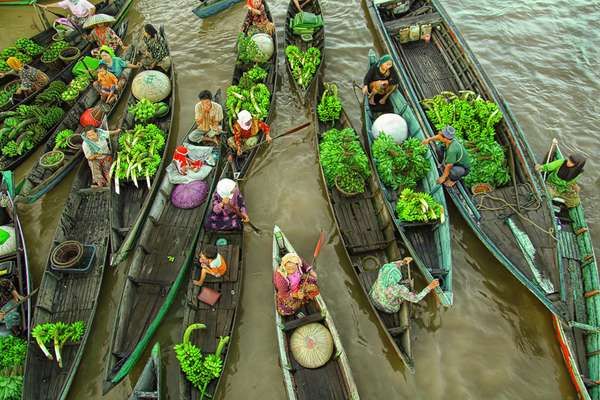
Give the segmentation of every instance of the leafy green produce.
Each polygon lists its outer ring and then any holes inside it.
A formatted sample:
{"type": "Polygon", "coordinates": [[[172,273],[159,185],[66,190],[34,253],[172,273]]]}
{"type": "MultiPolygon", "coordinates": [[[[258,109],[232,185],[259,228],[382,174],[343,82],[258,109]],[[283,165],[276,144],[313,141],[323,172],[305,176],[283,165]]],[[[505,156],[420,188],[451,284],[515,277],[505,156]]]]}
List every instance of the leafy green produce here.
{"type": "Polygon", "coordinates": [[[62,50],[70,46],[68,43],[62,40],[51,43],[49,47],[45,49],[41,57],[42,62],[48,63],[57,60],[62,50]]]}
{"type": "Polygon", "coordinates": [[[319,66],[321,61],[321,53],[319,49],[314,47],[310,47],[304,52],[294,45],[288,45],[286,48],[285,53],[290,64],[293,77],[295,80],[301,87],[306,88],[310,85],[311,81],[319,66]]]}
{"type": "Polygon", "coordinates": [[[266,57],[264,53],[260,49],[250,34],[244,34],[242,31],[238,36],[238,61],[242,63],[251,63],[264,62],[266,57]]]}
{"type": "Polygon", "coordinates": [[[268,75],[267,71],[261,67],[255,64],[252,68],[245,72],[243,74],[239,81],[238,86],[246,89],[250,89],[254,84],[260,83],[264,83],[264,82],[268,75]]]}
{"type": "Polygon", "coordinates": [[[204,324],[197,323],[187,327],[184,333],[183,342],[174,346],[174,349],[181,368],[189,382],[200,391],[200,400],[204,398],[208,385],[212,380],[220,377],[223,367],[223,362],[221,358],[222,353],[229,340],[229,336],[220,337],[215,354],[209,354],[203,357],[201,349],[191,343],[189,339],[192,332],[197,329],[202,329],[206,327],[204,324]]]}
{"type": "Polygon", "coordinates": [[[55,140],[55,144],[54,148],[57,149],[64,149],[68,148],[68,141],[70,137],[74,134],[74,131],[70,129],[64,129],[57,133],[55,140]]]}
{"type": "Polygon", "coordinates": [[[61,351],[67,341],[74,343],[79,342],[85,332],[85,323],[82,321],[78,321],[70,324],[58,321],[49,328],[49,333],[53,340],[56,359],[60,368],[63,367],[61,351]]]}
{"type": "Polygon", "coordinates": [[[34,327],[32,331],[32,336],[36,341],[38,345],[42,351],[48,359],[53,360],[53,357],[46,346],[52,339],[52,334],[51,336],[50,330],[53,324],[51,323],[43,323],[45,324],[40,324],[34,327]]]}
{"type": "Polygon", "coordinates": [[[267,86],[262,83],[258,83],[249,88],[244,88],[239,85],[232,85],[227,90],[226,106],[230,122],[235,120],[237,118],[237,114],[242,110],[248,110],[256,119],[264,120],[268,115],[270,107],[271,94],[267,86]]]}
{"type": "Polygon", "coordinates": [[[64,158],[64,153],[60,152],[57,152],[52,154],[45,157],[44,158],[44,163],[47,165],[55,165],[59,162],[64,158]]]}
{"type": "Polygon", "coordinates": [[[40,54],[44,51],[43,47],[32,40],[27,38],[20,38],[15,43],[15,47],[22,52],[26,53],[30,56],[36,56],[40,54]]]}
{"type": "Polygon", "coordinates": [[[342,104],[338,96],[338,90],[337,86],[333,83],[324,83],[324,91],[319,104],[317,110],[318,115],[321,122],[334,122],[339,120],[341,114],[342,108],[342,104]]]}
{"type": "Polygon", "coordinates": [[[438,131],[449,125],[453,126],[456,131],[456,137],[461,140],[470,155],[471,163],[470,173],[465,178],[465,183],[470,186],[479,183],[487,183],[494,187],[504,186],[511,178],[507,167],[505,151],[495,139],[495,127],[501,120],[503,116],[497,105],[493,102],[485,100],[471,92],[464,92],[459,96],[450,92],[444,92],[431,99],[424,100],[423,104],[427,109],[427,116],[438,131]]]}
{"type": "Polygon", "coordinates": [[[5,60],[0,60],[0,72],[9,72],[11,69],[8,65],[5,60]]]}
{"type": "Polygon", "coordinates": [[[9,369],[23,365],[27,351],[27,342],[21,338],[8,335],[10,336],[0,337],[0,370],[9,369]]]}
{"type": "Polygon", "coordinates": [[[128,112],[134,115],[135,120],[142,122],[148,121],[150,119],[154,117],[157,111],[157,106],[148,99],[143,98],[134,105],[129,107],[128,112]]]}
{"type": "Polygon", "coordinates": [[[56,80],[52,81],[46,89],[37,95],[34,101],[35,104],[49,104],[57,102],[61,97],[62,93],[66,90],[67,86],[62,80],[56,80]]]}
{"type": "Polygon", "coordinates": [[[23,385],[23,376],[0,376],[0,399],[5,400],[21,400],[23,385]]]}
{"type": "Polygon", "coordinates": [[[11,92],[4,90],[0,90],[0,108],[10,103],[13,94],[11,92]]]}
{"type": "Polygon", "coordinates": [[[20,61],[25,64],[29,64],[32,60],[32,57],[26,54],[21,52],[17,52],[14,57],[18,59],[20,61]]]}
{"type": "Polygon", "coordinates": [[[15,56],[17,54],[18,50],[17,48],[13,46],[14,47],[10,47],[3,49],[0,53],[0,58],[5,59],[15,56]]]}
{"type": "Polygon", "coordinates": [[[443,219],[443,215],[444,211],[442,205],[435,200],[430,194],[422,192],[416,192],[408,188],[401,191],[401,194],[396,205],[396,212],[399,219],[406,222],[425,222],[434,221],[439,219],[443,219]]]}
{"type": "Polygon", "coordinates": [[[400,145],[395,142],[392,137],[382,132],[374,141],[372,147],[372,151],[375,161],[378,173],[383,183],[388,187],[394,190],[400,190],[406,188],[415,188],[420,180],[424,178],[430,169],[430,164],[426,158],[429,149],[416,138],[410,138],[406,140],[400,145]]]}

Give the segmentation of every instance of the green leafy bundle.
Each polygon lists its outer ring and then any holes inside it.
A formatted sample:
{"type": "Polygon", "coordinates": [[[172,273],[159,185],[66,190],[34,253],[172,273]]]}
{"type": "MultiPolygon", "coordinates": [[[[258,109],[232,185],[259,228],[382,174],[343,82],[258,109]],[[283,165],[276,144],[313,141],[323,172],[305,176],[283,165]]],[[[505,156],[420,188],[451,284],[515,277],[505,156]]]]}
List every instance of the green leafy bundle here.
{"type": "Polygon", "coordinates": [[[245,72],[243,74],[239,81],[238,86],[249,89],[254,85],[258,83],[264,83],[268,75],[267,71],[261,67],[256,65],[251,68],[245,72]]]}
{"type": "Polygon", "coordinates": [[[16,58],[24,64],[28,64],[32,61],[32,57],[26,54],[19,51],[13,56],[16,58]]]}
{"type": "Polygon", "coordinates": [[[90,84],[90,77],[86,74],[82,75],[73,78],[67,87],[62,93],[61,98],[64,101],[71,101],[76,99],[79,97],[80,93],[84,91],[90,84]]]}
{"type": "Polygon", "coordinates": [[[242,63],[259,63],[264,62],[266,57],[264,53],[261,51],[256,42],[252,39],[252,35],[248,34],[244,34],[243,32],[238,35],[238,61],[242,63]]]}
{"type": "Polygon", "coordinates": [[[48,105],[57,102],[61,97],[62,93],[66,90],[67,86],[63,81],[59,80],[55,80],[50,83],[46,89],[37,95],[34,101],[35,104],[44,104],[48,105]]]}
{"type": "Polygon", "coordinates": [[[22,366],[26,357],[27,349],[27,342],[19,337],[11,336],[7,336],[3,337],[0,337],[0,370],[10,369],[22,366]]]}
{"type": "Polygon", "coordinates": [[[44,51],[43,47],[32,40],[27,38],[19,38],[15,43],[15,47],[22,52],[27,54],[32,57],[36,56],[40,54],[44,51]]]}
{"type": "Polygon", "coordinates": [[[156,105],[152,102],[145,98],[143,98],[133,105],[128,108],[128,112],[134,115],[136,121],[144,122],[154,117],[156,110],[156,105]]]}
{"type": "Polygon", "coordinates": [[[6,60],[7,59],[14,56],[18,53],[18,49],[14,46],[9,47],[5,48],[0,52],[0,59],[6,60]]]}
{"type": "Polygon", "coordinates": [[[449,125],[455,127],[457,138],[462,141],[470,156],[471,162],[470,174],[465,179],[465,183],[469,185],[480,183],[487,183],[494,187],[504,186],[510,178],[506,162],[506,157],[504,149],[495,139],[495,126],[503,117],[497,105],[493,102],[484,100],[472,92],[463,92],[460,97],[450,92],[444,92],[434,98],[423,101],[423,105],[427,108],[427,115],[438,131],[449,125]]]}
{"type": "Polygon", "coordinates": [[[5,72],[9,72],[11,69],[8,65],[5,60],[1,60],[0,58],[0,72],[5,73],[5,72]]]}
{"type": "Polygon", "coordinates": [[[74,132],[73,130],[69,129],[64,129],[57,133],[57,134],[55,138],[55,144],[54,148],[57,149],[64,149],[68,148],[68,141],[71,136],[73,136],[74,132]]]}
{"type": "Polygon", "coordinates": [[[246,110],[250,112],[252,116],[263,121],[268,116],[270,107],[271,94],[267,86],[262,83],[258,83],[249,88],[245,88],[239,85],[233,85],[227,88],[227,93],[226,106],[230,122],[236,119],[238,113],[242,110],[246,110]]]}
{"type": "Polygon", "coordinates": [[[321,141],[319,145],[320,159],[327,185],[331,187],[337,184],[343,191],[351,193],[360,193],[364,192],[364,182],[370,175],[369,161],[362,147],[354,130],[350,128],[346,128],[341,130],[332,129],[324,133],[321,141]]]}
{"type": "Polygon", "coordinates": [[[5,400],[21,400],[22,395],[23,383],[23,376],[0,376],[0,399],[5,400]]]}
{"type": "Polygon", "coordinates": [[[317,107],[317,111],[319,118],[320,122],[334,122],[339,120],[341,114],[342,108],[342,104],[338,96],[338,89],[336,84],[332,83],[324,83],[324,91],[319,104],[317,107]]]}
{"type": "Polygon", "coordinates": [[[49,63],[55,61],[59,56],[62,51],[68,47],[69,47],[69,43],[63,40],[59,40],[52,43],[49,47],[45,49],[41,57],[41,61],[45,63],[49,63]]]}
{"type": "Polygon", "coordinates": [[[396,205],[396,212],[399,219],[406,222],[428,222],[443,219],[443,215],[444,211],[442,205],[435,200],[430,194],[422,192],[417,192],[407,188],[402,191],[400,196],[396,205]]]}
{"type": "Polygon", "coordinates": [[[307,88],[310,84],[312,79],[316,72],[321,61],[321,53],[319,49],[314,47],[310,47],[304,52],[294,45],[288,45],[286,48],[285,53],[291,68],[293,77],[298,84],[303,88],[307,88]]]}
{"type": "Polygon", "coordinates": [[[62,368],[62,357],[61,352],[62,348],[66,342],[77,343],[81,340],[85,332],[85,323],[82,321],[78,321],[71,323],[58,322],[52,323],[47,323],[36,325],[32,331],[32,337],[35,338],[38,345],[48,359],[53,360],[53,357],[46,346],[49,342],[53,342],[56,359],[60,368],[62,368]]]}
{"type": "Polygon", "coordinates": [[[382,181],[386,186],[396,191],[406,188],[415,188],[420,180],[424,178],[430,169],[430,164],[426,157],[428,148],[415,138],[406,139],[402,144],[398,145],[391,136],[382,132],[373,143],[372,148],[373,155],[376,162],[377,170],[382,181]]]}

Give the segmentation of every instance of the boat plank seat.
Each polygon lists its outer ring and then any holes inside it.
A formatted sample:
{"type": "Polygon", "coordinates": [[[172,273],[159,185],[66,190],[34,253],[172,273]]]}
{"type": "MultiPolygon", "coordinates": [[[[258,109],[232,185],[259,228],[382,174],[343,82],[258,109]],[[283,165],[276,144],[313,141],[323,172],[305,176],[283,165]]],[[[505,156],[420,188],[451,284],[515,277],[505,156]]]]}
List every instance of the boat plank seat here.
{"type": "Polygon", "coordinates": [[[409,328],[406,326],[400,326],[398,327],[388,328],[388,333],[389,331],[390,335],[394,337],[402,334],[409,328]]]}
{"type": "Polygon", "coordinates": [[[185,257],[185,249],[187,249],[189,244],[195,239],[194,235],[189,235],[190,229],[176,225],[168,224],[160,224],[155,234],[149,236],[142,244],[145,250],[148,255],[157,256],[164,259],[164,253],[165,239],[169,237],[169,248],[173,249],[169,255],[174,257],[177,259],[172,263],[175,267],[178,262],[182,262],[184,260],[179,257],[185,257]]]}
{"type": "Polygon", "coordinates": [[[324,318],[323,316],[319,311],[314,313],[310,314],[300,318],[288,321],[285,324],[283,330],[287,332],[295,329],[310,323],[322,321],[324,318]]]}
{"type": "Polygon", "coordinates": [[[389,21],[384,22],[384,25],[389,34],[393,36],[398,34],[402,28],[417,24],[421,25],[426,24],[438,25],[442,23],[442,19],[439,13],[435,12],[430,13],[404,17],[389,21]]]}
{"type": "Polygon", "coordinates": [[[136,398],[140,400],[144,400],[159,399],[159,395],[155,392],[135,391],[131,394],[136,397],[136,398]]]}

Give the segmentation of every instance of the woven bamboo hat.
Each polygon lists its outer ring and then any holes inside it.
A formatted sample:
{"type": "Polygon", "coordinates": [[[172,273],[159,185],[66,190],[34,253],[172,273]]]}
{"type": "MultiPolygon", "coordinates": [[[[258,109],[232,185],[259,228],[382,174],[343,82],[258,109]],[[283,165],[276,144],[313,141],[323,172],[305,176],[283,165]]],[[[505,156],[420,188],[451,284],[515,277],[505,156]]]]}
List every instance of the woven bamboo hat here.
{"type": "Polygon", "coordinates": [[[326,364],[333,354],[333,340],[330,332],[326,327],[319,323],[311,323],[296,329],[292,335],[290,341],[290,346],[292,354],[298,363],[304,367],[313,369],[318,368],[326,364]]]}

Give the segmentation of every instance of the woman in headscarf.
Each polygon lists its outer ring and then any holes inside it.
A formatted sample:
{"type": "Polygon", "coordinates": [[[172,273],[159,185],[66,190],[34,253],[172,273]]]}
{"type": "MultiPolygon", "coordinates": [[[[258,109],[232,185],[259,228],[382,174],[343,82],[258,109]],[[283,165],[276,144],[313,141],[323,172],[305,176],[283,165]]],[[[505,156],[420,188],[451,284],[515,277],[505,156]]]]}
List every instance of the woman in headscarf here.
{"type": "Polygon", "coordinates": [[[242,28],[243,32],[247,32],[248,28],[253,26],[262,32],[272,35],[275,30],[275,26],[269,19],[266,12],[265,6],[262,0],[246,0],[246,5],[248,12],[242,28]]]}
{"type": "Polygon", "coordinates": [[[565,203],[568,208],[576,207],[580,202],[578,193],[580,189],[577,183],[577,179],[584,170],[586,159],[582,154],[575,153],[570,155],[565,159],[556,160],[542,165],[536,165],[536,170],[548,173],[546,180],[548,190],[553,197],[559,197],[565,200],[565,203]]]}
{"type": "Polygon", "coordinates": [[[79,25],[82,26],[86,19],[91,16],[95,14],[96,10],[95,5],[86,0],[64,0],[54,3],[45,5],[41,4],[37,4],[42,8],[46,9],[49,8],[61,8],[69,11],[72,15],[70,19],[79,25]]]}
{"type": "Polygon", "coordinates": [[[118,85],[118,90],[122,90],[125,85],[126,81],[126,75],[124,75],[124,71],[128,68],[139,68],[139,65],[130,63],[130,62],[121,58],[111,54],[111,52],[105,48],[100,50],[100,54],[101,60],[100,65],[106,65],[109,72],[116,76],[119,80],[118,85]]]}
{"type": "Polygon", "coordinates": [[[43,72],[35,68],[23,63],[15,57],[9,57],[6,61],[7,65],[11,68],[11,71],[4,73],[0,73],[0,79],[6,75],[15,75],[19,77],[20,81],[20,87],[17,89],[16,94],[21,94],[28,95],[36,92],[44,88],[48,84],[49,80],[48,76],[43,72]]]}
{"type": "Polygon", "coordinates": [[[109,181],[109,173],[112,162],[112,155],[109,146],[109,141],[110,135],[119,133],[121,129],[109,131],[103,129],[91,127],[87,127],[81,134],[83,141],[82,148],[92,174],[92,187],[104,187],[108,185],[109,181]]]}
{"type": "Polygon", "coordinates": [[[145,58],[143,62],[147,69],[151,69],[158,67],[165,73],[169,71],[171,64],[171,60],[167,46],[165,42],[158,33],[153,25],[147,23],[144,27],[144,35],[143,39],[146,47],[145,58]]]}
{"type": "Polygon", "coordinates": [[[92,40],[95,41],[98,47],[109,46],[115,50],[119,49],[119,47],[125,47],[121,39],[113,29],[108,26],[108,23],[101,23],[92,27],[92,30],[90,34],[92,40]]]}
{"type": "Polygon", "coordinates": [[[395,313],[399,311],[403,302],[408,301],[414,303],[421,301],[430,291],[439,286],[439,282],[436,278],[418,294],[411,292],[409,288],[401,283],[402,279],[402,274],[400,269],[402,265],[408,265],[413,259],[406,256],[403,260],[385,264],[380,268],[377,279],[370,290],[369,294],[373,304],[379,310],[388,313],[395,313]]]}
{"type": "Polygon", "coordinates": [[[274,273],[273,280],[276,292],[277,311],[283,316],[294,315],[302,306],[315,298],[319,293],[319,289],[317,283],[317,276],[311,265],[309,265],[295,253],[287,253],[282,259],[279,267],[274,273]]]}
{"type": "Polygon", "coordinates": [[[246,208],[245,201],[236,182],[225,177],[218,182],[212,201],[212,205],[210,214],[205,224],[205,229],[213,231],[221,231],[242,230],[243,224],[249,222],[249,219],[246,208]]]}
{"type": "Polygon", "coordinates": [[[270,131],[270,127],[264,122],[253,117],[249,111],[245,110],[241,110],[238,114],[237,119],[233,126],[233,134],[227,141],[229,147],[236,151],[237,156],[241,156],[244,151],[258,144],[259,134],[261,131],[265,136],[265,140],[269,143],[271,142],[270,131]]]}
{"type": "Polygon", "coordinates": [[[363,94],[368,97],[369,104],[372,110],[378,112],[393,112],[393,108],[387,101],[390,95],[397,89],[399,82],[399,78],[390,55],[385,54],[370,68],[364,78],[363,94]]]}

